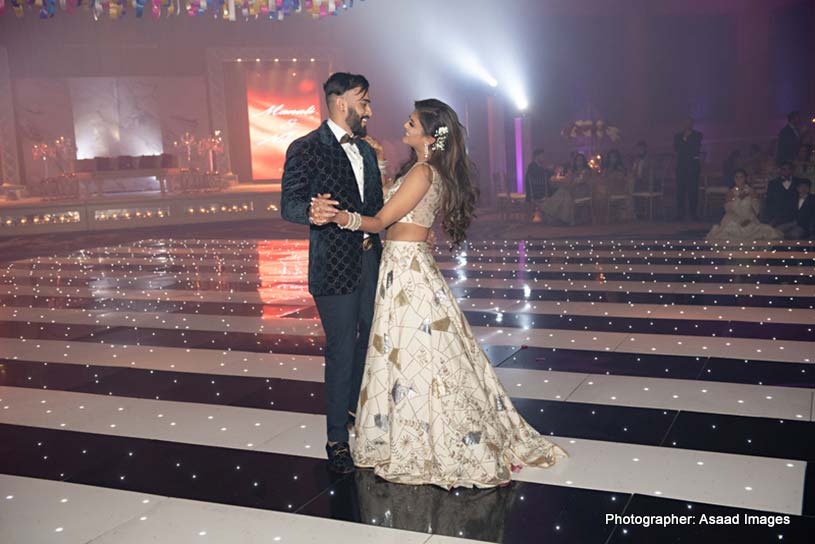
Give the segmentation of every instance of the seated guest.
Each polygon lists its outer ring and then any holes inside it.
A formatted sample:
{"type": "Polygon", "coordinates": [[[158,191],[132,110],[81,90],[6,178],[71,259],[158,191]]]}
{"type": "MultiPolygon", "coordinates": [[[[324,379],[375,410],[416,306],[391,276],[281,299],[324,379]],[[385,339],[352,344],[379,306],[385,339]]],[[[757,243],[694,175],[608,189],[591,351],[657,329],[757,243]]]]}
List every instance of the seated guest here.
{"type": "Polygon", "coordinates": [[[546,218],[551,221],[569,225],[575,225],[575,210],[574,199],[591,196],[595,176],[589,165],[585,155],[579,153],[574,156],[570,170],[566,173],[564,181],[560,182],[560,186],[551,197],[544,200],[540,207],[546,218]]]}
{"type": "Polygon", "coordinates": [[[797,233],[799,239],[811,239],[815,237],[815,195],[811,195],[812,183],[809,179],[805,179],[799,181],[796,187],[798,195],[797,210],[797,223],[801,231],[797,233]]]}
{"type": "Polygon", "coordinates": [[[780,167],[780,176],[772,180],[768,183],[766,200],[764,213],[766,222],[784,232],[785,237],[794,237],[800,235],[797,218],[798,214],[796,206],[798,201],[798,191],[796,187],[801,180],[793,177],[793,164],[786,160],[780,167]]]}
{"type": "Polygon", "coordinates": [[[744,169],[737,169],[734,174],[734,183],[727,195],[725,205],[725,214],[719,225],[714,225],[705,239],[710,240],[721,240],[751,242],[758,240],[777,240],[782,238],[783,233],[769,225],[761,223],[758,218],[759,202],[758,197],[747,182],[748,174],[744,169]]]}
{"type": "Polygon", "coordinates": [[[524,184],[527,201],[539,200],[549,196],[549,179],[553,176],[553,171],[545,165],[544,158],[544,150],[540,148],[533,151],[533,160],[529,165],[526,172],[524,180],[524,184]]]}

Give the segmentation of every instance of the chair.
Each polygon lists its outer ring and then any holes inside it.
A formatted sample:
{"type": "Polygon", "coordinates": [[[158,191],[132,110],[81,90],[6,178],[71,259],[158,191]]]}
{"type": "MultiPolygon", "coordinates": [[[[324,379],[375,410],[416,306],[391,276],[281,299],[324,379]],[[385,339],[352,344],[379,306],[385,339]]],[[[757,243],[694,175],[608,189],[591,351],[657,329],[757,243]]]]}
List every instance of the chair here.
{"type": "Polygon", "coordinates": [[[635,208],[635,216],[639,217],[639,210],[646,211],[647,217],[649,221],[653,221],[655,208],[661,203],[664,195],[664,187],[670,170],[671,156],[664,155],[654,157],[654,164],[647,176],[647,185],[644,190],[633,192],[635,208]]]}
{"type": "Polygon", "coordinates": [[[593,201],[594,200],[592,194],[587,196],[575,197],[573,200],[574,207],[574,211],[575,223],[578,223],[577,218],[581,210],[586,210],[588,214],[588,219],[587,223],[593,223],[594,214],[593,201]]]}
{"type": "Polygon", "coordinates": [[[496,202],[499,215],[502,219],[506,219],[506,215],[511,204],[510,192],[506,190],[505,174],[500,172],[493,172],[493,185],[498,191],[496,194],[496,202]]]}
{"type": "Polygon", "coordinates": [[[702,175],[702,185],[700,189],[702,193],[702,216],[707,217],[710,212],[711,205],[715,204],[714,209],[718,210],[723,207],[729,187],[724,184],[725,181],[721,175],[709,174],[702,175]]]}
{"type": "Polygon", "coordinates": [[[526,195],[522,193],[509,193],[508,204],[506,208],[506,214],[508,219],[515,219],[519,221],[525,221],[529,219],[530,215],[530,206],[526,199],[526,195]]]}

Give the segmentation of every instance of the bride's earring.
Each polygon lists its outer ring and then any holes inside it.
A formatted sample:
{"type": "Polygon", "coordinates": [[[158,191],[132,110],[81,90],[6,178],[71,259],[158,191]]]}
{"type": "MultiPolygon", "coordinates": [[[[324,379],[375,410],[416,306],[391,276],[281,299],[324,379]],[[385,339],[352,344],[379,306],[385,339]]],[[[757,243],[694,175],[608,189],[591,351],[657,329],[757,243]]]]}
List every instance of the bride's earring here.
{"type": "Polygon", "coordinates": [[[424,158],[426,161],[429,157],[429,144],[425,143],[424,146],[424,158]]]}

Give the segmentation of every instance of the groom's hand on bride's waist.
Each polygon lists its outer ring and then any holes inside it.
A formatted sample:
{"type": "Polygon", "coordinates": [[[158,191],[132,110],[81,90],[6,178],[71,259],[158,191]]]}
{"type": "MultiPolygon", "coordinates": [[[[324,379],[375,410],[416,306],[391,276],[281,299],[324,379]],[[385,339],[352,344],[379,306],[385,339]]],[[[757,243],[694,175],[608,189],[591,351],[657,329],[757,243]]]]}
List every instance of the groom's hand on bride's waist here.
{"type": "Polygon", "coordinates": [[[330,199],[331,195],[327,193],[325,194],[319,194],[311,199],[309,214],[309,219],[310,223],[317,226],[321,226],[330,222],[339,211],[335,208],[340,202],[330,199]]]}

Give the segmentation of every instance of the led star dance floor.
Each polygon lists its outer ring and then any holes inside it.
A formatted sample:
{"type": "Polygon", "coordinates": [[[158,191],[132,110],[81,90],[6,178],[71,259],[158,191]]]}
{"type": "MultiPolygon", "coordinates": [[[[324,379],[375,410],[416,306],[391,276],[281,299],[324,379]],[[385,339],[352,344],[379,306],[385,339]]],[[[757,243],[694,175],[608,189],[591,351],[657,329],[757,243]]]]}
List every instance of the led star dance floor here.
{"type": "Polygon", "coordinates": [[[324,466],[323,331],[306,288],[307,247],[304,241],[204,239],[148,239],[7,263],[0,274],[0,543],[286,542],[431,543],[478,541],[522,543],[807,542],[815,532],[815,405],[815,242],[717,246],[695,241],[622,241],[482,242],[455,256],[440,250],[437,260],[503,383],[527,421],[569,451],[571,458],[550,469],[524,468],[509,487],[487,490],[446,490],[388,484],[366,470],[347,476],[331,476],[324,466]]]}

